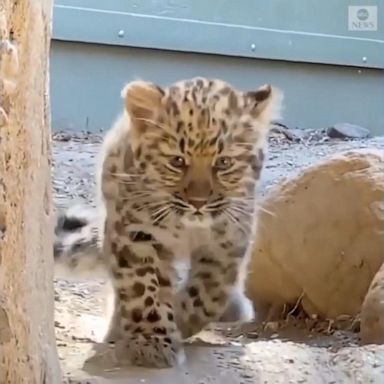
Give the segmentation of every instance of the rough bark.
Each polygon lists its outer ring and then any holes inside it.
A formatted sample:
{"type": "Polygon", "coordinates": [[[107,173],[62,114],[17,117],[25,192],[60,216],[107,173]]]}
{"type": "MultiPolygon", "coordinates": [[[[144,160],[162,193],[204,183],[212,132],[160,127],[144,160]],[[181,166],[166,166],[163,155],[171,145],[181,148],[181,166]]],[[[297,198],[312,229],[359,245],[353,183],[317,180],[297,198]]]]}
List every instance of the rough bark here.
{"type": "Polygon", "coordinates": [[[52,7],[51,0],[0,0],[0,196],[0,384],[55,384],[61,381],[54,334],[53,310],[52,243],[52,218],[50,161],[50,117],[48,87],[48,56],[50,36],[52,7]]]}

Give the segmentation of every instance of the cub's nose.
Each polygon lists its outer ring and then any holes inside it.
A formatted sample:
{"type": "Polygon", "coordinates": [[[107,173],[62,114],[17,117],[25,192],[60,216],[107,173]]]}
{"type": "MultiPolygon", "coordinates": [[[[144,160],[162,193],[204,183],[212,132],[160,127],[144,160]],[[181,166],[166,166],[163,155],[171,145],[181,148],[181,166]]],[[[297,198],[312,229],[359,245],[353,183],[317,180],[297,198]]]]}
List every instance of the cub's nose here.
{"type": "Polygon", "coordinates": [[[206,204],[207,200],[202,198],[203,199],[189,199],[188,202],[198,210],[204,206],[206,204]]]}

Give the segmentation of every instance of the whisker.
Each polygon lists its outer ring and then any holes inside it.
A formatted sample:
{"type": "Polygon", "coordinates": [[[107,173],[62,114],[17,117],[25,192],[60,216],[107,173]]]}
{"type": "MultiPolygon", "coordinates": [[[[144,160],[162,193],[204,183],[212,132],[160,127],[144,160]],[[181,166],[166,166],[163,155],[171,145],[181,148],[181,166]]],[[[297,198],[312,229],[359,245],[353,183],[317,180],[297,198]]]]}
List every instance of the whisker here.
{"type": "Polygon", "coordinates": [[[278,216],[276,214],[276,213],[273,212],[268,210],[262,206],[257,206],[257,208],[256,209],[261,211],[265,213],[274,217],[278,216]]]}
{"type": "Polygon", "coordinates": [[[257,205],[256,205],[255,201],[242,202],[238,201],[230,201],[230,204],[228,204],[232,207],[236,207],[240,209],[245,210],[248,212],[254,212],[257,205]]]}
{"type": "Polygon", "coordinates": [[[276,216],[276,214],[268,210],[261,205],[258,205],[255,199],[235,199],[231,198],[231,201],[235,204],[231,204],[231,206],[239,208],[250,208],[250,206],[249,204],[245,204],[243,203],[247,201],[253,203],[251,207],[256,209],[254,210],[260,210],[272,216],[276,216]]]}
{"type": "Polygon", "coordinates": [[[139,177],[144,176],[141,174],[128,173],[122,172],[122,173],[107,171],[108,174],[112,176],[121,177],[139,177]]]}
{"type": "Polygon", "coordinates": [[[210,212],[215,212],[225,209],[226,205],[224,204],[222,205],[213,207],[207,206],[205,207],[205,211],[210,212]]]}
{"type": "Polygon", "coordinates": [[[229,219],[230,222],[240,229],[242,233],[246,234],[246,230],[245,232],[244,230],[233,218],[228,212],[225,212],[225,216],[229,219]]]}
{"type": "Polygon", "coordinates": [[[169,215],[170,211],[170,209],[166,210],[161,214],[161,215],[154,219],[153,224],[154,225],[158,224],[162,221],[169,215]]]}
{"type": "Polygon", "coordinates": [[[127,192],[126,196],[134,197],[139,196],[146,196],[151,197],[151,201],[152,200],[160,198],[166,198],[167,195],[158,192],[158,190],[154,189],[150,189],[146,188],[148,189],[142,189],[138,190],[128,191],[127,192]]]}
{"type": "Polygon", "coordinates": [[[154,200],[153,196],[153,192],[149,192],[144,194],[143,193],[139,194],[135,194],[131,193],[128,194],[123,198],[120,200],[127,201],[137,201],[135,200],[150,198],[152,202],[154,200]]]}
{"type": "Polygon", "coordinates": [[[245,228],[243,226],[232,212],[228,209],[227,208],[224,212],[233,224],[235,224],[243,233],[247,235],[249,234],[249,230],[248,230],[245,228]]]}
{"type": "Polygon", "coordinates": [[[151,214],[151,218],[155,218],[160,215],[165,211],[169,210],[169,205],[165,205],[167,206],[159,206],[161,207],[156,210],[156,211],[151,214]]]}
{"type": "Polygon", "coordinates": [[[138,185],[138,181],[136,180],[131,180],[133,181],[127,180],[116,180],[117,183],[121,185],[133,186],[138,185]]]}
{"type": "Polygon", "coordinates": [[[250,199],[231,198],[229,200],[234,203],[239,204],[241,204],[249,206],[250,203],[254,204],[257,201],[254,198],[250,199]]]}
{"type": "Polygon", "coordinates": [[[209,212],[215,212],[223,210],[227,207],[227,203],[224,203],[220,204],[219,206],[219,204],[212,206],[209,205],[205,207],[205,210],[209,212]]]}
{"type": "Polygon", "coordinates": [[[207,206],[205,207],[213,208],[222,206],[228,203],[224,200],[220,200],[218,201],[207,204],[207,206]]]}
{"type": "Polygon", "coordinates": [[[230,200],[241,202],[248,201],[256,201],[255,196],[232,196],[231,195],[230,200]]]}
{"type": "Polygon", "coordinates": [[[175,206],[180,209],[188,209],[186,210],[190,209],[190,206],[188,204],[181,200],[174,200],[173,199],[172,204],[175,206]]]}
{"type": "Polygon", "coordinates": [[[249,217],[253,217],[253,212],[250,212],[235,206],[231,206],[230,209],[239,213],[245,216],[249,217]]]}
{"type": "Polygon", "coordinates": [[[162,129],[166,129],[166,125],[164,124],[162,124],[151,119],[143,118],[137,118],[137,120],[149,123],[154,125],[157,126],[157,127],[162,129]]]}

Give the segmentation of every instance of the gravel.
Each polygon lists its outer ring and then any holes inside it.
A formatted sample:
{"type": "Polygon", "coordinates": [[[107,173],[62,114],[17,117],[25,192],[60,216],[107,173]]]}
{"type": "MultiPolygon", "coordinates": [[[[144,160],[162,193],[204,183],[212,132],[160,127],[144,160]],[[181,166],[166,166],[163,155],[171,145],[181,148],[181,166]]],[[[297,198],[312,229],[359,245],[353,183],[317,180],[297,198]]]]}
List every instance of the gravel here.
{"type": "MultiPolygon", "coordinates": [[[[82,369],[85,358],[91,353],[93,342],[100,342],[106,329],[108,286],[105,281],[98,280],[86,281],[70,281],[57,279],[55,283],[56,325],[57,342],[64,373],[72,377],[80,377],[70,383],[168,383],[172,382],[191,383],[322,383],[335,384],[342,383],[381,384],[384,376],[384,346],[360,346],[357,334],[352,331],[334,330],[314,333],[293,324],[286,327],[272,327],[273,332],[267,335],[253,328],[237,332],[229,326],[224,330],[219,327],[205,334],[204,346],[197,342],[188,347],[188,364],[180,370],[159,374],[152,370],[119,370],[105,366],[82,369]],[[223,341],[217,345],[217,337],[223,341]]],[[[367,148],[384,149],[384,136],[355,140],[332,139],[323,131],[284,132],[284,129],[276,129],[271,137],[268,158],[263,171],[260,186],[261,195],[267,194],[269,189],[286,178],[291,177],[300,170],[334,153],[352,149],[367,148]]],[[[95,169],[101,141],[101,135],[83,134],[73,135],[63,132],[54,135],[53,156],[54,160],[53,173],[54,202],[57,208],[62,209],[74,204],[95,205],[95,169]]]]}

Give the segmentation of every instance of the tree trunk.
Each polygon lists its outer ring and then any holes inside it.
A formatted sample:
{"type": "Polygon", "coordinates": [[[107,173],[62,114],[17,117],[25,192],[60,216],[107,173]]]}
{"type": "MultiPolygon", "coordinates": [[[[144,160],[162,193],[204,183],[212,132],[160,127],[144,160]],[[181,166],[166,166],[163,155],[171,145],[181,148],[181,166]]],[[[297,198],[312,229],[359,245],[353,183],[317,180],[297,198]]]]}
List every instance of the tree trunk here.
{"type": "Polygon", "coordinates": [[[54,332],[53,311],[53,282],[52,231],[53,225],[51,196],[50,155],[50,114],[48,90],[48,57],[50,37],[52,4],[50,0],[0,0],[0,213],[0,384],[56,384],[61,382],[54,332]]]}

